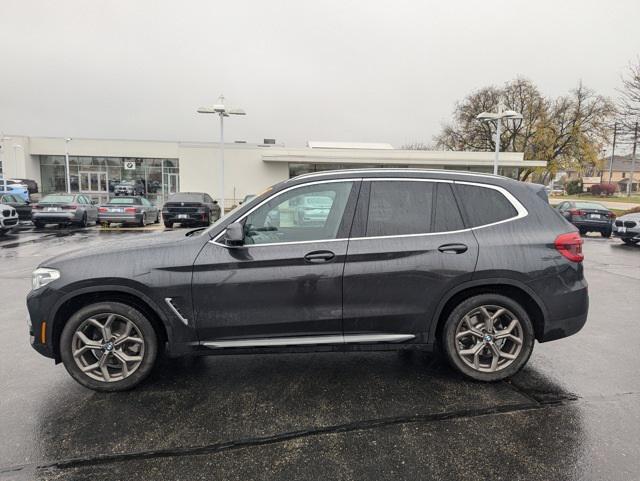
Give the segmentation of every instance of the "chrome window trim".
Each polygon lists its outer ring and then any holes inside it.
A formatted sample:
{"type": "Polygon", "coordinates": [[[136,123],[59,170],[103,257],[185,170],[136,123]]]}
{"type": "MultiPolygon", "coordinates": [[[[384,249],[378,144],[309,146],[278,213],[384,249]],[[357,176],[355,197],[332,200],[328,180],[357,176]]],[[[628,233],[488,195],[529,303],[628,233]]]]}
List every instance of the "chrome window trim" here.
{"type": "Polygon", "coordinates": [[[199,344],[212,349],[229,348],[243,348],[292,346],[355,343],[396,342],[403,342],[415,338],[415,335],[409,334],[338,334],[336,335],[310,336],[305,336],[273,338],[246,339],[211,341],[204,341],[199,344]]]}
{"type": "MultiPolygon", "coordinates": [[[[325,181],[318,181],[301,184],[294,186],[279,192],[274,196],[268,198],[242,216],[236,222],[243,220],[247,216],[256,209],[276,196],[287,191],[297,188],[310,185],[335,182],[354,181],[372,182],[385,181],[429,182],[438,183],[471,185],[495,190],[501,193],[511,204],[516,210],[517,214],[515,216],[492,223],[453,231],[448,231],[425,233],[404,234],[380,236],[360,237],[303,241],[280,242],[276,243],[250,244],[241,247],[256,247],[289,245],[344,241],[355,241],[385,239],[405,238],[454,234],[468,232],[493,226],[517,220],[526,217],[528,213],[527,209],[519,202],[517,198],[506,189],[500,186],[476,182],[441,179],[408,178],[380,177],[381,178],[341,179],[337,179],[325,181]]],[[[226,232],[224,231],[209,242],[222,247],[228,248],[230,247],[216,241],[226,232]]]]}

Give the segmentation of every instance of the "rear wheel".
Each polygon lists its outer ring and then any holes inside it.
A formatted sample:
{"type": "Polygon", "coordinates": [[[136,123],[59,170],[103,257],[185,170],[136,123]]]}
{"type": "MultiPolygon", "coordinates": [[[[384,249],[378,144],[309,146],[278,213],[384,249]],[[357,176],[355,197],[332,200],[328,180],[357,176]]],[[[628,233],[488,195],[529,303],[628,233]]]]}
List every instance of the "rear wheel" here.
{"type": "Polygon", "coordinates": [[[173,222],[171,222],[165,221],[164,224],[165,227],[168,228],[172,228],[173,226],[173,222]]]}
{"type": "Polygon", "coordinates": [[[585,229],[581,228],[579,228],[579,232],[581,236],[585,236],[587,232],[585,229]]]}
{"type": "Polygon", "coordinates": [[[138,225],[140,227],[145,227],[146,223],[146,213],[143,212],[142,215],[141,219],[138,225]]]}
{"type": "Polygon", "coordinates": [[[79,226],[82,228],[86,228],[88,224],[87,221],[87,216],[86,212],[85,212],[82,217],[81,222],[80,220],[79,226]]]}
{"type": "Polygon", "coordinates": [[[101,302],[84,307],[72,315],[63,330],[60,341],[60,354],[66,369],[73,378],[84,386],[97,391],[120,391],[132,388],[144,380],[151,371],[156,360],[158,348],[156,333],[152,325],[142,313],[133,307],[118,302],[101,302]]]}
{"type": "Polygon", "coordinates": [[[612,234],[612,230],[607,230],[602,232],[601,231],[601,236],[605,238],[610,238],[612,234]]]}
{"type": "Polygon", "coordinates": [[[160,221],[160,214],[161,213],[157,212],[155,221],[153,222],[156,224],[158,224],[160,221]]]}
{"type": "Polygon", "coordinates": [[[444,326],[442,342],[447,357],[451,365],[467,377],[480,381],[497,381],[512,376],[526,364],[533,350],[534,332],[530,319],[526,312],[518,303],[507,297],[497,294],[482,294],[468,299],[459,304],[450,314],[444,326]]]}

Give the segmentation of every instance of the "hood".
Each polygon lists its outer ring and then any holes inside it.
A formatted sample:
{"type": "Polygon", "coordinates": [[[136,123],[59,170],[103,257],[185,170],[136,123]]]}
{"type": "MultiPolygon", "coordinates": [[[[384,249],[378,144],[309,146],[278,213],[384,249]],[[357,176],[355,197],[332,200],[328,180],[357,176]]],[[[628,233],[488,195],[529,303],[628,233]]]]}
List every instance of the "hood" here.
{"type": "Polygon", "coordinates": [[[640,221],[640,212],[636,212],[638,213],[633,213],[622,215],[616,219],[626,221],[631,220],[636,221],[640,221]]]}
{"type": "Polygon", "coordinates": [[[114,254],[131,253],[183,242],[194,239],[185,235],[188,231],[174,231],[170,232],[138,235],[134,238],[129,237],[131,234],[123,234],[122,238],[115,239],[101,244],[94,247],[77,248],[51,258],[41,263],[40,266],[45,267],[52,267],[61,262],[72,261],[88,258],[114,254]]]}

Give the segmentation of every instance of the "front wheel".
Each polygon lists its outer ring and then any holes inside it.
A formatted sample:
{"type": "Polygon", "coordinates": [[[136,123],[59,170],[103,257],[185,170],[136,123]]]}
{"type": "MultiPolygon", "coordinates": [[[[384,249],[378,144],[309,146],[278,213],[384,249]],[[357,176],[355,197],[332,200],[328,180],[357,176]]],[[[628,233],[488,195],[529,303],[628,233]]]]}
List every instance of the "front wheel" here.
{"type": "Polygon", "coordinates": [[[513,375],[525,365],[532,353],[535,335],[531,322],[527,313],[518,303],[508,297],[497,294],[483,294],[469,298],[459,304],[450,314],[443,329],[442,342],[447,357],[451,365],[466,376],[474,380],[491,382],[501,380],[513,375]]]}
{"type": "Polygon", "coordinates": [[[612,230],[609,230],[601,232],[601,236],[604,238],[610,238],[612,234],[612,230]]]}
{"type": "Polygon", "coordinates": [[[158,343],[154,328],[145,316],[135,308],[118,302],[102,302],[85,306],[72,315],[63,330],[60,340],[60,354],[65,367],[71,376],[82,385],[94,390],[110,392],[130,389],[142,382],[150,373],[157,357],[158,343]]]}

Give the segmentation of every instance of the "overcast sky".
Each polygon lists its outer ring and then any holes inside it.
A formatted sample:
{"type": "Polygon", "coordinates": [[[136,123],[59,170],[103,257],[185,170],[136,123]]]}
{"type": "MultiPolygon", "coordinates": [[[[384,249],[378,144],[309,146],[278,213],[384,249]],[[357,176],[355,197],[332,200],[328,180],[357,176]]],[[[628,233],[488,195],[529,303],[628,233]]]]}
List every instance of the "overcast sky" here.
{"type": "Polygon", "coordinates": [[[289,146],[303,146],[307,140],[390,142],[398,147],[411,141],[429,142],[452,112],[455,101],[476,88],[523,76],[535,82],[546,95],[560,95],[575,86],[579,80],[603,94],[614,96],[624,67],[640,53],[640,0],[428,1],[293,1],[263,0],[250,1],[66,0],[0,0],[0,132],[25,135],[176,140],[218,140],[218,127],[213,117],[194,113],[199,105],[213,104],[222,92],[231,104],[246,109],[248,116],[229,119],[226,139],[256,142],[273,137],[289,146]]]}

